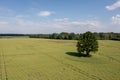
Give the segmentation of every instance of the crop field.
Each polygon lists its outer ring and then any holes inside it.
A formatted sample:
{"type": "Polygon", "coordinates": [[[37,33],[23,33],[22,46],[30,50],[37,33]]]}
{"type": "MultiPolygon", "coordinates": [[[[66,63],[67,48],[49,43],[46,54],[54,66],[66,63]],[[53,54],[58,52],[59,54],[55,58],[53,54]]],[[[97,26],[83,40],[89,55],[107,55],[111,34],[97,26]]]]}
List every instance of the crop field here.
{"type": "Polygon", "coordinates": [[[76,42],[78,41],[70,40],[58,40],[40,39],[20,38],[14,38],[6,39],[2,38],[1,40],[0,38],[0,80],[120,80],[120,42],[118,41],[103,40],[99,41],[99,51],[96,53],[92,53],[91,52],[92,56],[91,58],[83,57],[79,57],[75,55],[77,54],[76,47],[76,42]]]}

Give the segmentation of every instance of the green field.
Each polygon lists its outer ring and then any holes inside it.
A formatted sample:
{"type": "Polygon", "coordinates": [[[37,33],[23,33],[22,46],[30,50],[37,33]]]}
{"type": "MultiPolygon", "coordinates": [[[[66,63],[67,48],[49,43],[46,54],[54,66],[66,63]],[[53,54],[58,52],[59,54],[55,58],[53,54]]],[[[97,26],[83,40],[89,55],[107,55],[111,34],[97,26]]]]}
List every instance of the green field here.
{"type": "Polygon", "coordinates": [[[76,41],[60,40],[37,39],[22,38],[13,38],[9,39],[0,39],[0,80],[120,80],[120,42],[118,41],[113,41],[105,40],[99,41],[99,51],[96,53],[92,53],[93,56],[91,58],[79,57],[78,57],[73,54],[76,54],[76,41]]]}

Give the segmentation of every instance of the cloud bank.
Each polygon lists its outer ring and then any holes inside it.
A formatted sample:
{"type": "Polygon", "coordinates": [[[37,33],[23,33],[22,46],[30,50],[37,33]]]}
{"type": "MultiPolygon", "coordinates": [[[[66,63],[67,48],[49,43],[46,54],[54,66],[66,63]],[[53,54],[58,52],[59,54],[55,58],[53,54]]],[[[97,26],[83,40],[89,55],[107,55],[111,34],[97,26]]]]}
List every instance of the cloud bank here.
{"type": "Polygon", "coordinates": [[[112,24],[119,25],[120,25],[120,14],[116,14],[118,15],[112,17],[112,24]]]}
{"type": "Polygon", "coordinates": [[[120,8],[120,0],[118,0],[118,1],[109,6],[106,6],[106,9],[109,10],[114,10],[118,8],[120,8]]]}

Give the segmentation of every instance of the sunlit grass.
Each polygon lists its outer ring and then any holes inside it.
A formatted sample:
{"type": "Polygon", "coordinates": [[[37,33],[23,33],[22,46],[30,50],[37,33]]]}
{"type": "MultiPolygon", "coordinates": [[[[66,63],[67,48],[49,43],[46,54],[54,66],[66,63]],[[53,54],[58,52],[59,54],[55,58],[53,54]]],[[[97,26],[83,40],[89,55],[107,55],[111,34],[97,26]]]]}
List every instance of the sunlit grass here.
{"type": "Polygon", "coordinates": [[[119,80],[120,78],[120,46],[120,42],[118,41],[113,41],[105,40],[99,41],[99,51],[96,53],[92,53],[91,52],[92,56],[91,58],[81,57],[74,56],[66,54],[67,52],[71,52],[76,53],[76,41],[70,40],[72,41],[64,40],[59,40],[39,39],[35,39],[23,38],[16,39],[18,38],[12,39],[13,38],[9,39],[0,39],[0,56],[1,54],[0,61],[1,59],[0,67],[1,65],[0,74],[0,80],[5,80],[6,76],[5,70],[5,66],[6,68],[8,80],[119,80]],[[5,56],[5,59],[6,60],[3,60],[3,55],[5,56]],[[4,66],[4,61],[6,62],[5,63],[6,65],[5,64],[4,66]]]}

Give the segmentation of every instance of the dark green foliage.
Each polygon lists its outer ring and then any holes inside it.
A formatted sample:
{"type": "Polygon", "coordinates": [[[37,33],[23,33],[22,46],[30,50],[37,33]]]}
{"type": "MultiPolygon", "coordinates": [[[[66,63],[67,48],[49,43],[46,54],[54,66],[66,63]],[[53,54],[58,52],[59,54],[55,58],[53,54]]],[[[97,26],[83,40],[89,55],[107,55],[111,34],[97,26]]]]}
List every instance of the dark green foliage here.
{"type": "Polygon", "coordinates": [[[70,33],[69,35],[69,39],[72,40],[74,40],[76,38],[75,33],[70,33]]]}
{"type": "Polygon", "coordinates": [[[29,34],[29,37],[32,38],[42,38],[49,39],[50,38],[50,34],[29,34]]]}
{"type": "MultiPolygon", "coordinates": [[[[40,38],[53,39],[58,39],[71,40],[78,40],[79,39],[79,35],[81,34],[76,34],[72,32],[73,33],[64,32],[60,32],[62,33],[58,33],[46,34],[0,34],[0,37],[3,37],[1,38],[6,37],[25,37],[36,38],[40,38]]],[[[97,40],[119,40],[120,42],[120,33],[108,32],[105,33],[101,32],[99,33],[97,32],[92,33],[96,36],[97,40]]]]}
{"type": "Polygon", "coordinates": [[[111,38],[111,40],[113,40],[120,41],[120,38],[111,38]]]}
{"type": "MultiPolygon", "coordinates": [[[[70,33],[64,32],[60,32],[62,33],[55,33],[51,34],[50,39],[58,39],[71,40],[78,40],[79,39],[79,35],[81,34],[70,33]]],[[[119,40],[120,38],[120,33],[115,33],[111,32],[105,33],[101,32],[99,33],[95,32],[92,34],[94,34],[97,40],[115,40],[113,39],[117,40],[115,39],[119,40]]]]}
{"type": "Polygon", "coordinates": [[[111,32],[105,33],[102,32],[98,33],[96,32],[94,33],[97,39],[100,40],[111,40],[115,39],[119,40],[120,38],[120,33],[115,33],[111,32]]]}
{"type": "Polygon", "coordinates": [[[86,55],[89,56],[90,56],[90,53],[91,51],[94,52],[98,51],[98,42],[94,34],[88,31],[88,32],[85,33],[80,35],[80,37],[77,44],[77,50],[79,53],[83,53],[86,52],[86,55]]]}
{"type": "Polygon", "coordinates": [[[79,34],[72,33],[62,32],[60,34],[56,33],[51,34],[50,39],[56,39],[69,40],[74,40],[78,39],[79,35],[79,34]]]}
{"type": "Polygon", "coordinates": [[[54,39],[58,39],[58,35],[60,35],[58,33],[54,33],[50,35],[52,36],[49,38],[54,39]]]}
{"type": "Polygon", "coordinates": [[[69,33],[65,32],[61,32],[63,33],[60,33],[59,37],[60,39],[64,39],[68,40],[69,38],[69,33]]]}

